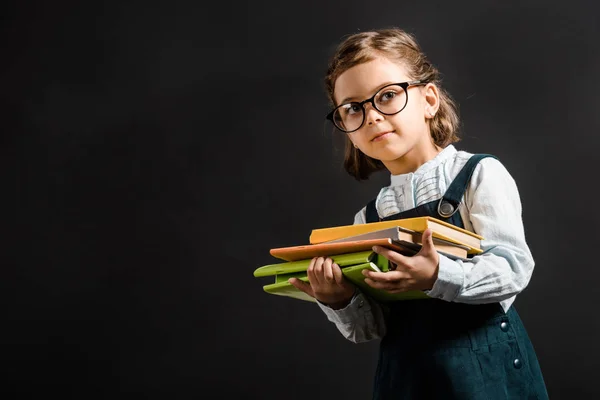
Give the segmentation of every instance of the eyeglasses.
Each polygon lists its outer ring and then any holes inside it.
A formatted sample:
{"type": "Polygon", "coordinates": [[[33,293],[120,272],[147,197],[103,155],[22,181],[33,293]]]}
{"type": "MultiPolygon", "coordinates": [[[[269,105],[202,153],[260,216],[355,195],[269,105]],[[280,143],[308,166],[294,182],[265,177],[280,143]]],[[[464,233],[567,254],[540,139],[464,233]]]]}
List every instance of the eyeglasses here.
{"type": "Polygon", "coordinates": [[[360,102],[351,102],[340,105],[331,111],[325,118],[329,120],[341,131],[347,133],[353,132],[361,128],[364,122],[366,113],[364,106],[367,103],[371,103],[376,110],[385,115],[394,115],[400,112],[406,107],[408,100],[408,87],[416,85],[426,85],[425,81],[416,80],[413,81],[391,84],[382,88],[370,98],[360,102]]]}

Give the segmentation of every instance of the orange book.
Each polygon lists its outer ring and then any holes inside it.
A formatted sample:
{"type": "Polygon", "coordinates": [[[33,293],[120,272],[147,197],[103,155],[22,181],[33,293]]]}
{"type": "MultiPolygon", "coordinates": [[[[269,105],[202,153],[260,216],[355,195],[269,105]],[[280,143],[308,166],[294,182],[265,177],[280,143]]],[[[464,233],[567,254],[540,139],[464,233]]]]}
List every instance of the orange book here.
{"type": "MultiPolygon", "coordinates": [[[[421,247],[420,243],[389,237],[380,237],[378,238],[367,238],[358,240],[344,240],[344,241],[276,248],[270,250],[270,254],[275,257],[287,261],[296,261],[310,259],[315,257],[330,256],[353,253],[370,250],[374,245],[385,247],[398,252],[407,256],[412,256],[420,251],[421,247]]],[[[467,250],[456,246],[450,246],[439,243],[434,239],[434,245],[438,252],[454,259],[466,259],[467,255],[467,250]]]]}
{"type": "Polygon", "coordinates": [[[469,247],[468,254],[478,254],[482,253],[481,246],[481,241],[483,237],[474,233],[432,217],[416,217],[362,224],[350,225],[315,229],[312,230],[309,240],[310,244],[319,244],[348,237],[367,233],[397,226],[418,232],[423,232],[428,228],[432,230],[434,237],[469,247]]]}
{"type": "Polygon", "coordinates": [[[275,257],[287,261],[296,261],[310,259],[315,257],[340,255],[341,254],[355,253],[363,251],[371,250],[374,245],[381,246],[394,250],[406,255],[413,255],[418,252],[418,248],[405,246],[401,243],[390,238],[379,238],[377,239],[363,240],[334,243],[325,243],[276,248],[270,250],[270,254],[275,257]]]}

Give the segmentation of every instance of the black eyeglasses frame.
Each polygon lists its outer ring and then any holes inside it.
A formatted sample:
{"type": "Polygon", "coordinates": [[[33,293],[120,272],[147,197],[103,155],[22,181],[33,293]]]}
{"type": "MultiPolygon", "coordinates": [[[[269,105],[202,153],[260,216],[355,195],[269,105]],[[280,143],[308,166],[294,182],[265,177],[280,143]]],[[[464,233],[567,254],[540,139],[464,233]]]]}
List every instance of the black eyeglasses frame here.
{"type": "Polygon", "coordinates": [[[425,85],[429,82],[422,80],[413,80],[415,81],[410,81],[398,83],[393,83],[385,86],[381,88],[371,97],[367,99],[360,102],[348,102],[340,105],[335,108],[329,113],[327,114],[326,119],[332,122],[335,127],[341,131],[347,133],[351,133],[356,131],[360,129],[363,125],[365,121],[366,115],[366,111],[363,104],[369,103],[379,112],[383,114],[388,116],[395,115],[399,113],[405,108],[408,103],[408,87],[413,86],[421,85],[425,85]],[[398,86],[402,87],[406,95],[406,101],[403,107],[399,111],[392,113],[386,113],[380,110],[376,105],[374,101],[375,97],[385,89],[390,86],[398,86]],[[345,130],[339,127],[335,122],[333,116],[338,109],[342,107],[347,106],[349,104],[354,104],[362,108],[363,114],[363,118],[361,123],[358,128],[350,131],[345,130]]]}

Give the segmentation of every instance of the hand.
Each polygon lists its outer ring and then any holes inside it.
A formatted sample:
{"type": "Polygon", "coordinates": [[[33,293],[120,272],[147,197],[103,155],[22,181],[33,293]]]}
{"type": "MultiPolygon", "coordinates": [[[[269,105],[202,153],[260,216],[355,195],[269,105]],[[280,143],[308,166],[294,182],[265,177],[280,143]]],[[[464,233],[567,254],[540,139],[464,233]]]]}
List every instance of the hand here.
{"type": "Polygon", "coordinates": [[[414,290],[427,290],[432,288],[437,278],[439,267],[439,256],[433,244],[431,229],[426,229],[422,236],[422,248],[418,253],[410,257],[402,255],[392,250],[376,246],[372,249],[377,253],[382,255],[397,267],[392,271],[384,272],[376,272],[364,269],[362,272],[366,277],[365,282],[370,286],[377,289],[382,289],[390,293],[399,293],[414,290]]]}
{"type": "Polygon", "coordinates": [[[344,308],[351,300],[355,291],[355,286],[347,281],[338,265],[331,260],[331,258],[317,257],[312,259],[307,271],[309,284],[296,278],[291,278],[288,282],[298,289],[334,309],[344,308]]]}

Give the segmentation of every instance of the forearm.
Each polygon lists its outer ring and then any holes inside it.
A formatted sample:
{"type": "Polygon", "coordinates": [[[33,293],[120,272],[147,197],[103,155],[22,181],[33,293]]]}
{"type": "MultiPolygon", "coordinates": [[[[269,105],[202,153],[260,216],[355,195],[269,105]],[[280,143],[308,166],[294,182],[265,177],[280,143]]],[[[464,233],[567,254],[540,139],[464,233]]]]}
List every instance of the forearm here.
{"type": "Polygon", "coordinates": [[[484,238],[480,244],[484,254],[478,255],[467,261],[455,261],[441,255],[437,279],[429,295],[443,300],[476,304],[481,303],[501,302],[517,295],[529,284],[534,268],[534,261],[526,241],[521,213],[521,202],[516,184],[508,172],[496,159],[484,159],[473,175],[470,188],[465,195],[464,205],[461,216],[465,224],[465,228],[477,233],[484,238]]]}
{"type": "Polygon", "coordinates": [[[385,335],[386,329],[382,306],[374,300],[364,294],[357,289],[356,293],[348,305],[343,308],[335,310],[322,303],[316,302],[326,315],[330,322],[334,323],[342,335],[347,339],[355,343],[360,343],[382,338],[385,335]]]}
{"type": "Polygon", "coordinates": [[[455,261],[440,255],[440,265],[437,280],[427,295],[448,301],[476,304],[499,302],[510,298],[521,292],[529,283],[534,267],[534,262],[528,251],[512,249],[498,246],[479,256],[474,257],[471,261],[455,261]]]}

